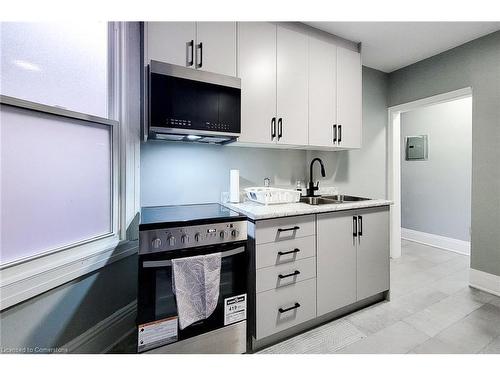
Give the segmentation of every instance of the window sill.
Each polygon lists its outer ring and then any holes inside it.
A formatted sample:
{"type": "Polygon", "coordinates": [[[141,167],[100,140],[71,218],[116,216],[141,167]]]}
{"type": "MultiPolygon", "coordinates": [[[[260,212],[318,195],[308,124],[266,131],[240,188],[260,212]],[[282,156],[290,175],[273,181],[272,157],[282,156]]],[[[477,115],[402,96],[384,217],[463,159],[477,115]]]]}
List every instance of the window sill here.
{"type": "Polygon", "coordinates": [[[91,243],[72,248],[9,267],[0,270],[0,311],[82,276],[138,252],[138,241],[124,241],[120,242],[115,235],[107,238],[91,243]]]}

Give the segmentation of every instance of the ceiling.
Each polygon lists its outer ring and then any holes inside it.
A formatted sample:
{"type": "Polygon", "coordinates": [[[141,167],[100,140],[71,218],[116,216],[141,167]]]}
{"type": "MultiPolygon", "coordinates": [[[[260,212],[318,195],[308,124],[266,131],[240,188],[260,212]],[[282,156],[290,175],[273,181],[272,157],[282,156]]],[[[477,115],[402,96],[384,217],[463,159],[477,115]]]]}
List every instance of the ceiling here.
{"type": "Polygon", "coordinates": [[[363,65],[386,72],[390,72],[437,54],[472,40],[500,29],[500,22],[305,22],[306,24],[349,40],[362,43],[362,57],[363,65]]]}

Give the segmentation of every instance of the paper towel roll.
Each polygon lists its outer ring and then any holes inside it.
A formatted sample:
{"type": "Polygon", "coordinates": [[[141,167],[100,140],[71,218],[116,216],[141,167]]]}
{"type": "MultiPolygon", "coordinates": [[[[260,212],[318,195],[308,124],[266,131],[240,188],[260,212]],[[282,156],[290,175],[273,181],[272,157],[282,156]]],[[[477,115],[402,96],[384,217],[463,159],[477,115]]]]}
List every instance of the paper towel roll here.
{"type": "Polygon", "coordinates": [[[239,170],[235,169],[231,169],[233,170],[230,170],[230,202],[233,203],[239,203],[239,174],[239,170]]]}

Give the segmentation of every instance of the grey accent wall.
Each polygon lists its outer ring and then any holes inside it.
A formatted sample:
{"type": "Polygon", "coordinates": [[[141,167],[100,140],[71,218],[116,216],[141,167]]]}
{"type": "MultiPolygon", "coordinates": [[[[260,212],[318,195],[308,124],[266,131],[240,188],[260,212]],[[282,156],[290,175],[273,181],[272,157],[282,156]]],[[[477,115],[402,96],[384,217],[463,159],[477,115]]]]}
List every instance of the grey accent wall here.
{"type": "MultiPolygon", "coordinates": [[[[341,193],[363,196],[373,198],[385,198],[387,194],[387,111],[388,75],[380,71],[363,66],[362,75],[362,88],[363,92],[362,113],[363,128],[362,133],[362,148],[358,150],[328,152],[308,151],[307,162],[317,155],[325,162],[327,176],[326,180],[320,180],[320,184],[331,185],[338,187],[341,193]]],[[[317,170],[315,176],[321,176],[317,170]]]]}
{"type": "Polygon", "coordinates": [[[401,192],[402,227],[422,232],[468,241],[470,240],[469,234],[471,211],[471,165],[472,99],[468,97],[419,109],[401,114],[401,192]],[[428,135],[429,154],[427,160],[405,160],[405,137],[418,135],[428,135]]]}
{"type": "Polygon", "coordinates": [[[389,105],[392,106],[466,87],[472,87],[473,93],[472,126],[472,203],[471,268],[500,276],[500,168],[498,164],[500,157],[500,88],[500,32],[496,32],[391,73],[389,77],[389,105]]]}
{"type": "Polygon", "coordinates": [[[12,348],[51,348],[62,347],[70,341],[94,326],[121,308],[127,305],[136,299],[137,284],[137,256],[130,256],[83,277],[0,312],[0,350],[5,351],[12,348]]]}

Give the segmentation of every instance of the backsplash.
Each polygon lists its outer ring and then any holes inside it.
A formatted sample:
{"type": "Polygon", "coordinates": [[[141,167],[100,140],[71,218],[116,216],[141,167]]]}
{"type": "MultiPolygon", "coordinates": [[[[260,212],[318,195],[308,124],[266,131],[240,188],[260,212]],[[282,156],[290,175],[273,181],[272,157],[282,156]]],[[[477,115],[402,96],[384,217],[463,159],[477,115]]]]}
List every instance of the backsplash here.
{"type": "Polygon", "coordinates": [[[251,186],[264,186],[264,177],[270,177],[272,186],[295,186],[296,180],[306,180],[306,150],[277,150],[256,148],[178,143],[158,141],[152,141],[141,144],[141,206],[219,202],[221,193],[229,190],[229,169],[240,169],[240,189],[251,186]]]}

